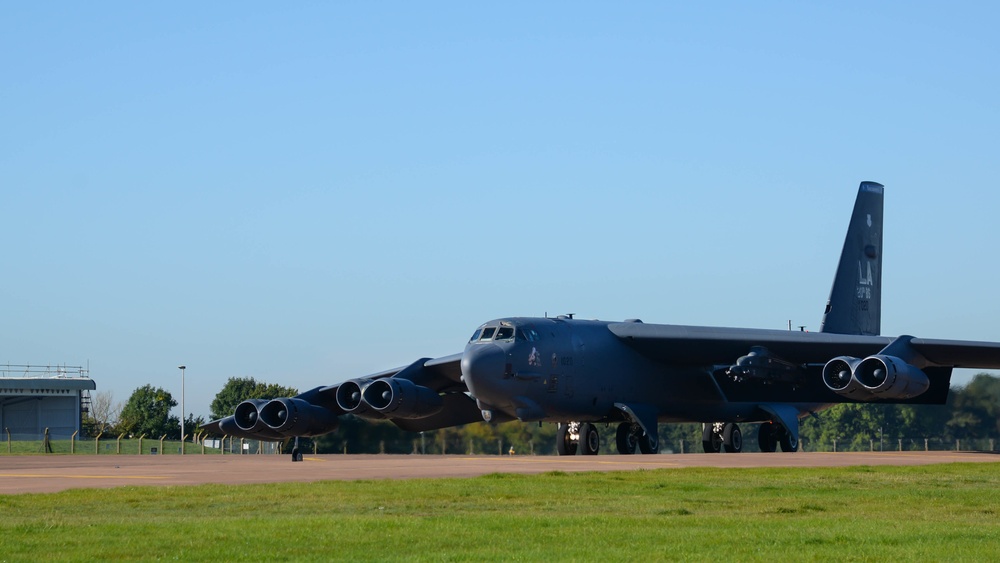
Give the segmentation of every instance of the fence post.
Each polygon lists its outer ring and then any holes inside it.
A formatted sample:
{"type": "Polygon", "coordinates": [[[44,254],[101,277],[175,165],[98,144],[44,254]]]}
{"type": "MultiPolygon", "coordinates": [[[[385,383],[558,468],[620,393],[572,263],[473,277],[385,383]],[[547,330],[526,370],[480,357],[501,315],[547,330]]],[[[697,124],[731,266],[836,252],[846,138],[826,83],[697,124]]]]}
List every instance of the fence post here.
{"type": "Polygon", "coordinates": [[[833,452],[836,453],[837,451],[837,440],[835,439],[833,439],[833,452]]]}
{"type": "Polygon", "coordinates": [[[7,453],[10,454],[11,452],[11,435],[8,427],[5,427],[5,431],[7,436],[7,453]]]}
{"type": "Polygon", "coordinates": [[[990,439],[990,451],[994,451],[995,449],[994,439],[990,439]]]}
{"type": "Polygon", "coordinates": [[[71,435],[71,454],[75,453],[75,439],[78,433],[79,433],[79,429],[71,435]]]}
{"type": "Polygon", "coordinates": [[[960,443],[960,439],[956,439],[956,451],[961,451],[960,443]]]}
{"type": "Polygon", "coordinates": [[[121,454],[121,440],[124,435],[124,433],[123,433],[118,436],[116,446],[116,452],[117,454],[121,454]]]}
{"type": "Polygon", "coordinates": [[[99,454],[99,442],[100,438],[103,433],[103,431],[99,432],[95,438],[95,454],[99,454]]]}
{"type": "Polygon", "coordinates": [[[903,450],[902,444],[902,440],[900,437],[898,440],[898,451],[902,452],[903,450]]]}
{"type": "Polygon", "coordinates": [[[166,436],[166,434],[163,434],[159,440],[159,454],[162,455],[166,452],[163,448],[163,443],[166,436]]]}
{"type": "Polygon", "coordinates": [[[929,451],[929,439],[924,437],[925,451],[929,451]]]}
{"type": "Polygon", "coordinates": [[[870,439],[870,451],[874,452],[874,440],[872,439],[870,439]]]}
{"type": "Polygon", "coordinates": [[[43,449],[44,453],[52,453],[52,448],[51,446],[49,429],[47,426],[44,431],[43,445],[43,449]]]}

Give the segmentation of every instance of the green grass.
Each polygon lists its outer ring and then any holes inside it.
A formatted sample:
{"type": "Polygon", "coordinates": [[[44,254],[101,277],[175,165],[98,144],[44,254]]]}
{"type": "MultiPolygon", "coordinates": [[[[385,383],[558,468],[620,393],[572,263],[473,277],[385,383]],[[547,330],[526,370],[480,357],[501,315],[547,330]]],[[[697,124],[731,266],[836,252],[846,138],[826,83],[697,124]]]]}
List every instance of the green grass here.
{"type": "Polygon", "coordinates": [[[241,486],[133,487],[65,491],[61,493],[0,496],[0,560],[87,560],[100,559],[259,560],[440,561],[511,560],[633,561],[638,560],[997,560],[1000,543],[1000,475],[997,464],[952,464],[935,466],[796,469],[668,469],[648,471],[570,474],[558,472],[529,476],[498,474],[466,479],[292,483],[241,486]]]}
{"type": "MultiPolygon", "coordinates": [[[[115,436],[103,436],[98,445],[93,438],[70,440],[50,440],[51,453],[56,454],[97,455],[131,455],[140,454],[147,455],[152,453],[153,449],[162,454],[180,454],[180,442],[176,440],[164,440],[162,446],[158,439],[143,439],[140,446],[140,439],[123,439],[119,442],[115,436]]],[[[0,456],[9,454],[14,455],[44,454],[44,444],[42,440],[30,441],[16,441],[0,442],[0,456]]],[[[184,453],[202,454],[202,445],[190,442],[184,442],[184,453]]],[[[220,453],[218,448],[204,447],[205,455],[220,453]]],[[[239,443],[235,443],[238,450],[239,443]]]]}

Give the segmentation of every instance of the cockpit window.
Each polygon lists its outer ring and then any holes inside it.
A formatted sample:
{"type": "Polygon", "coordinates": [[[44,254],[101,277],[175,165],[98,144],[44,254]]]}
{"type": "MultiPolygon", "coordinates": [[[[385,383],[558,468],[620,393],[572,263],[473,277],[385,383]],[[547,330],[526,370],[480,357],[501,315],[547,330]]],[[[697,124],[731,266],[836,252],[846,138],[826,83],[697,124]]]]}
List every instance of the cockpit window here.
{"type": "Polygon", "coordinates": [[[478,340],[482,332],[482,328],[475,330],[474,335],[470,338],[470,342],[474,342],[474,341],[478,340]]]}
{"type": "Polygon", "coordinates": [[[518,329],[518,333],[517,338],[520,340],[526,340],[530,342],[534,342],[540,340],[540,336],[535,329],[528,327],[518,329]]]}
{"type": "Polygon", "coordinates": [[[482,332],[480,339],[482,341],[486,341],[492,339],[498,327],[485,327],[482,332]]]}
{"type": "Polygon", "coordinates": [[[495,336],[495,340],[511,340],[514,336],[514,328],[509,326],[501,326],[497,331],[495,336]]]}

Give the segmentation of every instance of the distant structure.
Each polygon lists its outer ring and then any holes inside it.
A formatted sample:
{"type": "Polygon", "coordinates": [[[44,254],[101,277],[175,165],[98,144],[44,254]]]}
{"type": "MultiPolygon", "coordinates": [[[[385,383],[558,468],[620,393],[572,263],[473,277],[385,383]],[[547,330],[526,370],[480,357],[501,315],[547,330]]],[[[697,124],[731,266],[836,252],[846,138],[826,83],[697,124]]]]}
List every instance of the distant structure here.
{"type": "Polygon", "coordinates": [[[96,384],[89,376],[89,369],[79,366],[48,366],[0,364],[0,427],[6,440],[8,432],[11,440],[41,440],[47,427],[51,439],[67,439],[75,432],[81,432],[83,419],[90,410],[90,391],[96,390],[96,384]]]}

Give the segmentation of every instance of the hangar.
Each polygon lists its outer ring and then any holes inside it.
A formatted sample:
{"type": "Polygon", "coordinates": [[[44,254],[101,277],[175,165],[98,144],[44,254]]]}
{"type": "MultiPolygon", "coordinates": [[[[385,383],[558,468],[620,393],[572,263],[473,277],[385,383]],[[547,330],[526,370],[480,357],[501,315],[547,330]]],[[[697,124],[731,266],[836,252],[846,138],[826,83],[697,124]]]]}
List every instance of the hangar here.
{"type": "Polygon", "coordinates": [[[90,406],[90,391],[96,390],[96,384],[89,376],[89,369],[77,366],[0,365],[0,427],[11,440],[41,440],[47,427],[52,439],[68,439],[75,433],[81,431],[82,421],[90,406]]]}

